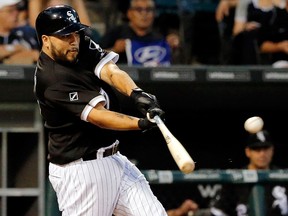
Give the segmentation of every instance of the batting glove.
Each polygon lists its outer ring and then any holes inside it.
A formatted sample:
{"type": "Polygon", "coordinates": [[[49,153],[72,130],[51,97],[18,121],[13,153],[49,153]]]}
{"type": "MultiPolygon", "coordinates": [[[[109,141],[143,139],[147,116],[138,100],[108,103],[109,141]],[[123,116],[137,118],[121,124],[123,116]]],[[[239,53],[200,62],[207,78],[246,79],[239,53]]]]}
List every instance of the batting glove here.
{"type": "Polygon", "coordinates": [[[163,121],[164,119],[165,112],[161,109],[159,108],[153,108],[151,109],[150,109],[147,111],[148,119],[153,122],[153,119],[157,114],[163,121]]]}
{"type": "Polygon", "coordinates": [[[139,88],[134,88],[136,89],[133,89],[131,94],[130,96],[134,101],[138,110],[145,116],[146,116],[147,111],[150,109],[156,108],[160,108],[160,107],[156,98],[154,95],[144,92],[143,90],[139,88]]]}
{"type": "Polygon", "coordinates": [[[146,131],[153,128],[157,126],[153,118],[157,115],[163,118],[163,117],[165,113],[164,111],[158,108],[151,108],[153,109],[149,109],[147,113],[147,117],[145,118],[141,118],[138,122],[138,127],[143,130],[146,131]]]}

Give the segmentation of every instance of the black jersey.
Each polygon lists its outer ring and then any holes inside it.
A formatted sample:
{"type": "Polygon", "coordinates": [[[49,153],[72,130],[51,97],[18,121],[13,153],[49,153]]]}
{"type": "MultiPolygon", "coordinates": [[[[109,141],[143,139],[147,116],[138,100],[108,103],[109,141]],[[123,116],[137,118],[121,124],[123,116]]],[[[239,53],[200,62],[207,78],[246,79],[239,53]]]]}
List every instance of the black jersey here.
{"type": "Polygon", "coordinates": [[[77,63],[73,64],[62,63],[56,62],[41,51],[35,73],[34,90],[48,133],[49,140],[48,149],[48,160],[53,163],[60,164],[64,164],[80,158],[87,153],[94,151],[101,147],[111,145],[116,139],[113,135],[113,131],[100,128],[87,122],[87,116],[93,107],[100,102],[105,102],[106,108],[111,109],[111,103],[114,104],[109,95],[112,91],[109,86],[99,79],[102,67],[110,60],[117,61],[118,57],[116,53],[103,50],[93,41],[89,38],[81,36],[79,55],[77,63]]]}
{"type": "MultiPolygon", "coordinates": [[[[288,13],[286,9],[287,8],[282,8],[276,7],[275,10],[275,14],[269,25],[264,28],[261,28],[260,36],[260,40],[259,43],[261,44],[266,41],[269,41],[277,43],[283,41],[288,40],[288,13]]],[[[287,53],[283,52],[276,52],[270,54],[271,62],[270,61],[271,64],[278,61],[283,60],[288,60],[288,56],[287,53]]]]}

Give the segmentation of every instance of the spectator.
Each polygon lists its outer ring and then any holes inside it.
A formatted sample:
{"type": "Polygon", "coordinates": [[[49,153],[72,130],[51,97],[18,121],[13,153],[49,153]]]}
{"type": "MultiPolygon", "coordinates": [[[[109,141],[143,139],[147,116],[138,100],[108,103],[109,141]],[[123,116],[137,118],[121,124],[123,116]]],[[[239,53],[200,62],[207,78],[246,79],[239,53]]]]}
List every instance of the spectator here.
{"type": "Polygon", "coordinates": [[[47,7],[52,6],[59,4],[64,4],[69,5],[76,9],[78,12],[81,22],[86,25],[91,26],[91,21],[88,14],[85,4],[85,0],[29,0],[29,21],[31,26],[35,27],[35,21],[38,14],[47,7]]]}
{"type": "Polygon", "coordinates": [[[157,11],[153,25],[155,29],[157,29],[162,35],[166,36],[170,34],[173,35],[174,32],[177,36],[179,34],[180,26],[180,18],[178,9],[177,0],[154,0],[157,11]]]}
{"type": "Polygon", "coordinates": [[[35,29],[27,26],[18,26],[18,14],[19,12],[17,7],[20,0],[1,0],[0,5],[0,63],[9,64],[31,64],[35,63],[38,58],[39,54],[39,47],[38,43],[35,29]]]}
{"type": "Polygon", "coordinates": [[[28,0],[22,0],[18,3],[17,7],[18,7],[19,14],[18,12],[18,26],[30,26],[29,22],[28,11],[29,13],[28,8],[28,0]]]}
{"type": "Polygon", "coordinates": [[[268,27],[261,35],[260,49],[261,53],[265,55],[268,60],[266,61],[276,67],[288,67],[288,11],[288,5],[286,2],[286,6],[283,8],[278,7],[275,9],[276,11],[273,21],[268,27]]]}
{"type": "Polygon", "coordinates": [[[283,8],[285,4],[285,0],[274,0],[276,1],[259,0],[255,1],[251,0],[242,0],[244,1],[239,1],[239,3],[236,7],[236,11],[234,23],[233,33],[234,37],[243,31],[250,31],[259,28],[262,24],[267,25],[268,22],[269,24],[270,19],[273,14],[273,11],[276,5],[277,6],[283,8]]]}
{"type": "Polygon", "coordinates": [[[189,216],[194,214],[194,212],[198,209],[198,205],[192,200],[189,199],[185,200],[184,201],[178,208],[174,209],[167,210],[167,212],[168,216],[184,216],[188,215],[189,216]]]}
{"type": "Polygon", "coordinates": [[[222,22],[225,18],[226,17],[230,16],[231,9],[232,9],[236,7],[238,3],[238,0],[220,0],[220,1],[216,9],[216,14],[215,14],[217,22],[222,22]]]}
{"type": "MultiPolygon", "coordinates": [[[[30,25],[29,21],[29,17],[28,2],[30,0],[22,0],[17,4],[18,12],[19,10],[18,17],[18,27],[21,27],[21,30],[24,32],[23,35],[27,35],[28,38],[36,38],[36,33],[34,28],[30,25]]],[[[37,49],[40,49],[38,46],[37,47],[37,49]]]]}
{"type": "Polygon", "coordinates": [[[99,45],[105,49],[110,49],[120,54],[120,57],[118,62],[123,64],[148,66],[165,65],[170,65],[172,63],[171,49],[174,50],[179,48],[179,38],[177,34],[167,35],[168,40],[166,40],[163,35],[152,30],[155,15],[155,4],[153,0],[132,0],[127,11],[127,17],[130,21],[115,27],[107,32],[101,39],[99,45]]]}
{"type": "Polygon", "coordinates": [[[215,11],[219,1],[212,0],[204,1],[199,1],[183,0],[181,1],[177,1],[178,3],[180,17],[181,23],[180,31],[183,38],[183,42],[185,46],[185,58],[187,58],[187,63],[195,65],[201,64],[202,65],[218,65],[220,62],[220,58],[221,44],[219,31],[218,24],[215,17],[215,11]]]}
{"type": "MultiPolygon", "coordinates": [[[[219,193],[216,197],[215,201],[212,202],[211,213],[214,216],[222,216],[227,215],[231,216],[242,215],[252,215],[251,209],[252,211],[251,205],[249,208],[249,197],[253,188],[254,184],[243,184],[235,186],[230,184],[225,184],[219,192],[219,193]]],[[[278,169],[278,167],[272,164],[272,161],[274,153],[274,145],[272,140],[268,132],[264,130],[261,130],[256,133],[250,135],[248,139],[247,144],[245,148],[245,154],[249,160],[247,165],[242,169],[255,170],[265,170],[278,169]]],[[[265,192],[265,198],[266,216],[281,216],[288,215],[287,190],[286,186],[278,184],[264,184],[265,192]]]]}
{"type": "Polygon", "coordinates": [[[236,8],[233,30],[234,39],[233,43],[232,58],[232,64],[240,65],[247,64],[253,65],[262,63],[261,59],[259,55],[259,29],[261,28],[265,29],[267,25],[271,22],[275,15],[275,6],[284,7],[284,0],[278,0],[274,1],[270,0],[259,0],[255,1],[249,0],[243,0],[239,2],[236,8]]]}
{"type": "Polygon", "coordinates": [[[216,9],[215,17],[218,24],[220,36],[221,45],[220,56],[220,64],[229,64],[231,61],[231,50],[233,38],[233,33],[232,35],[234,23],[235,9],[238,3],[238,0],[220,0],[220,1],[216,9]]]}
{"type": "MultiPolygon", "coordinates": [[[[78,11],[79,17],[82,23],[88,26],[91,26],[91,20],[90,20],[88,12],[85,5],[85,0],[29,0],[29,6],[28,4],[29,10],[29,22],[31,26],[35,26],[35,21],[37,16],[40,12],[41,11],[48,7],[57,5],[62,4],[69,5],[76,9],[78,11]]],[[[100,37],[100,33],[94,28],[92,27],[88,30],[90,31],[89,35],[93,40],[98,41],[100,37]]]]}
{"type": "MultiPolygon", "coordinates": [[[[198,209],[198,205],[192,201],[194,207],[191,209],[194,216],[244,216],[253,215],[253,206],[250,206],[251,202],[251,195],[255,184],[251,183],[247,184],[241,184],[237,185],[231,184],[224,184],[220,190],[217,193],[215,197],[211,202],[209,208],[205,209],[198,209]]],[[[248,161],[247,165],[242,168],[243,169],[259,171],[271,170],[280,168],[273,164],[274,148],[274,143],[269,133],[265,130],[259,127],[259,130],[249,132],[247,128],[246,129],[249,134],[244,151],[248,161]]],[[[287,195],[288,197],[287,185],[279,183],[274,183],[268,184],[269,183],[262,185],[265,191],[265,203],[261,203],[265,209],[265,216],[288,216],[288,206],[287,195]]],[[[169,213],[168,209],[167,213],[169,213]]]]}

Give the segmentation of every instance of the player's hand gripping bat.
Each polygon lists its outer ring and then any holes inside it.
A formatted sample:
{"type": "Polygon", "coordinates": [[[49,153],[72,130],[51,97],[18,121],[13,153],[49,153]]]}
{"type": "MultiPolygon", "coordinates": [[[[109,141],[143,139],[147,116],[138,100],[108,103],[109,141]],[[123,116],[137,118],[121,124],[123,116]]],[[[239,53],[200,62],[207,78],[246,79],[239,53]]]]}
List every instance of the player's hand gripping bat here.
{"type": "Polygon", "coordinates": [[[193,171],[195,167],[195,164],[193,160],[182,144],[175,138],[158,115],[155,115],[153,119],[156,123],[162,134],[165,139],[166,142],[169,150],[180,170],[185,174],[187,174],[193,171]]]}

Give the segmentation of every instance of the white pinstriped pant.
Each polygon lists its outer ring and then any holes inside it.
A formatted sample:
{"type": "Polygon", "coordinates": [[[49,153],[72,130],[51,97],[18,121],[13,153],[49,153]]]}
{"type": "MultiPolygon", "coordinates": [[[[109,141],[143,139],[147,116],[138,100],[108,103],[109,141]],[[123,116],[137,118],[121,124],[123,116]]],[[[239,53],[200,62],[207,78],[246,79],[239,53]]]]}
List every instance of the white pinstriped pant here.
{"type": "Polygon", "coordinates": [[[119,152],[111,156],[93,160],[85,161],[81,159],[75,161],[64,165],[49,164],[49,179],[53,187],[56,192],[60,211],[62,211],[62,216],[110,216],[113,214],[116,216],[168,216],[162,205],[153,194],[147,181],[144,176],[135,165],[119,152]]]}

